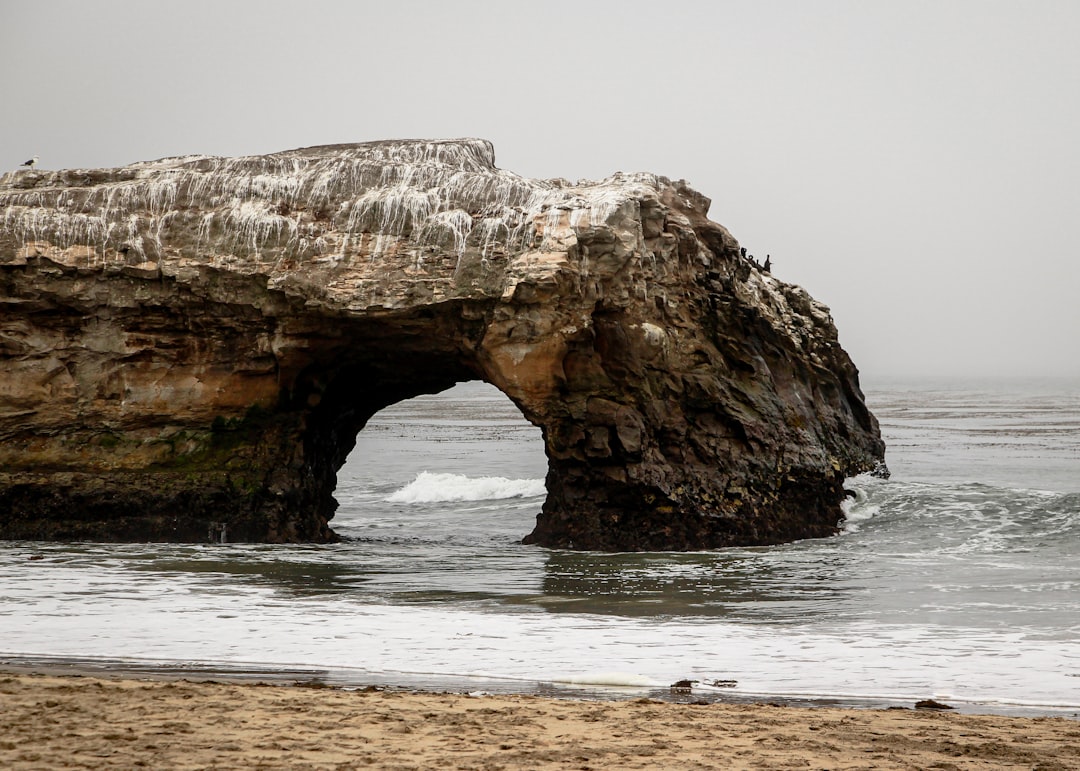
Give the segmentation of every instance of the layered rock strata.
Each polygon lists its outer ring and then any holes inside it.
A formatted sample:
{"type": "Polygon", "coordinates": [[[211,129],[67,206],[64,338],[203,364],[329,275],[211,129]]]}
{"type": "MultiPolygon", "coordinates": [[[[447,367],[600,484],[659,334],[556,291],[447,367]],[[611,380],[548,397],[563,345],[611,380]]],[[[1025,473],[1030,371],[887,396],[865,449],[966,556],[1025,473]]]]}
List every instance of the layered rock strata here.
{"type": "Polygon", "coordinates": [[[609,550],[694,549],[779,542],[836,533],[845,478],[878,465],[885,449],[826,307],[741,257],[737,240],[707,217],[709,201],[684,183],[649,174],[619,174],[599,182],[527,179],[497,168],[489,142],[462,140],[369,143],[318,147],[244,158],[178,157],[116,169],[14,172],[0,183],[0,538],[202,541],[332,541],[335,476],[369,417],[387,405],[475,378],[495,384],[543,431],[549,463],[546,502],[527,541],[554,547],[609,550]]]}

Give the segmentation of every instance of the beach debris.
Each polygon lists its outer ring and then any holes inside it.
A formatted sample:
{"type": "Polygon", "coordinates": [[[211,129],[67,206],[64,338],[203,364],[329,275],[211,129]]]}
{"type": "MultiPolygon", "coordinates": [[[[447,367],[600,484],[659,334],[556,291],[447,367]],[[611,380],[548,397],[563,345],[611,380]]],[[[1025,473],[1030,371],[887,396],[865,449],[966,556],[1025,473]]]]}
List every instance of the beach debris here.
{"type": "Polygon", "coordinates": [[[738,682],[737,680],[725,679],[718,679],[711,681],[707,681],[706,685],[717,688],[733,688],[737,686],[738,682]]]}
{"type": "Polygon", "coordinates": [[[672,684],[670,688],[673,692],[688,693],[697,686],[701,685],[707,688],[732,688],[737,686],[737,681],[728,679],[717,679],[703,682],[698,680],[682,679],[672,684]]]}
{"type": "Polygon", "coordinates": [[[955,709],[954,707],[937,701],[932,699],[927,699],[916,702],[915,707],[917,709],[940,710],[950,710],[955,709]]]}

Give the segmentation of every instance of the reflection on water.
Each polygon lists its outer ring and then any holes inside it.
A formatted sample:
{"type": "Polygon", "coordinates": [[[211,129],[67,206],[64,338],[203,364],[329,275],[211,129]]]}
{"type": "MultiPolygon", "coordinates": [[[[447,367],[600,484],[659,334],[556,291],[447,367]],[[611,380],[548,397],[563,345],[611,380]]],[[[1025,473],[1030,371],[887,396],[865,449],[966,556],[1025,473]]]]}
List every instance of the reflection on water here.
{"type": "Polygon", "coordinates": [[[787,619],[787,610],[804,613],[817,604],[820,612],[835,613],[843,611],[844,595],[850,588],[838,569],[844,563],[816,557],[810,561],[770,559],[768,550],[734,550],[717,553],[674,554],[626,554],[608,555],[574,552],[555,552],[548,556],[544,569],[543,592],[536,602],[550,611],[609,613],[631,616],[721,616],[779,622],[787,619]]]}
{"type": "Polygon", "coordinates": [[[354,592],[372,577],[360,567],[320,558],[323,554],[316,552],[309,555],[310,559],[285,560],[277,559],[258,559],[256,555],[249,555],[248,559],[237,559],[235,555],[224,553],[216,559],[181,560],[173,558],[160,559],[132,566],[136,570],[151,572],[158,575],[165,581],[177,578],[200,575],[224,585],[240,584],[268,588],[287,597],[307,597],[354,592]]]}

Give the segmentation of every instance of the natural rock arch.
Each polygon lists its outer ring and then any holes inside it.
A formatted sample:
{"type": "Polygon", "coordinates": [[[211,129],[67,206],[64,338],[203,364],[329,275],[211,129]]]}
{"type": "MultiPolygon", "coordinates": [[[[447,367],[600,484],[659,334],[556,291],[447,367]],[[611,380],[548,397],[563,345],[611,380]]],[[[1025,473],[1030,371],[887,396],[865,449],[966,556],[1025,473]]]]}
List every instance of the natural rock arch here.
{"type": "Polygon", "coordinates": [[[744,260],[731,234],[706,218],[709,201],[683,183],[648,174],[618,175],[598,183],[531,180],[497,169],[488,142],[464,140],[329,146],[240,159],[185,157],[109,170],[13,173],[0,183],[0,367],[0,538],[330,541],[335,476],[366,421],[383,406],[478,378],[498,386],[543,433],[548,459],[547,500],[529,541],[548,546],[604,550],[687,549],[778,542],[833,533],[842,517],[843,479],[879,464],[885,448],[825,306],[744,260]]]}

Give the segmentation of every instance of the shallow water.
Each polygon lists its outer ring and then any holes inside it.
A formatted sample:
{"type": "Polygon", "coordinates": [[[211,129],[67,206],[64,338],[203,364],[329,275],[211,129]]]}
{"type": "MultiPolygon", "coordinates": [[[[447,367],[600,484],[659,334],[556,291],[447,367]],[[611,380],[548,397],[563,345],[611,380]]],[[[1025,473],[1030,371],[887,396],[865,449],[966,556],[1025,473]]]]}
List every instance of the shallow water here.
{"type": "Polygon", "coordinates": [[[856,478],[844,535],[780,546],[693,553],[605,554],[548,550],[520,545],[542,503],[545,463],[541,435],[495,390],[478,382],[392,406],[371,420],[340,476],[336,528],[344,543],[318,546],[3,543],[0,547],[0,660],[19,662],[174,668],[261,674],[308,672],[343,683],[379,682],[488,690],[587,689],[581,693],[641,693],[611,688],[661,689],[681,678],[701,681],[693,697],[838,700],[842,703],[905,703],[931,697],[982,710],[1071,714],[1080,709],[1080,405],[1080,384],[1073,382],[951,383],[897,382],[866,389],[887,441],[892,480],[856,478]],[[716,680],[735,680],[735,687],[708,688],[716,680]]]}

